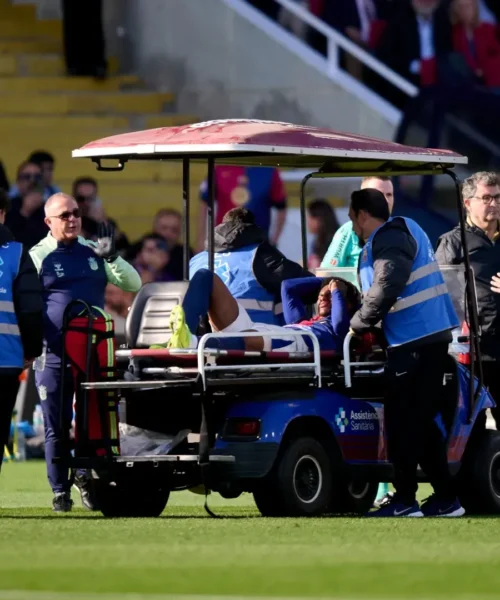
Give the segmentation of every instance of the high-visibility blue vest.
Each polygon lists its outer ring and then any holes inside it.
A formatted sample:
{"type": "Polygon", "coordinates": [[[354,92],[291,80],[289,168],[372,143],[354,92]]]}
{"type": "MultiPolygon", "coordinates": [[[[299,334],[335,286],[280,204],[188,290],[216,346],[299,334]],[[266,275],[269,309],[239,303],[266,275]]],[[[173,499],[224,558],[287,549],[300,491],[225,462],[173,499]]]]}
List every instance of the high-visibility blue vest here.
{"type": "MultiPolygon", "coordinates": [[[[410,277],[402,293],[382,322],[385,337],[391,347],[399,346],[436,333],[447,331],[459,326],[459,322],[456,314],[443,277],[435,258],[431,244],[426,234],[415,221],[405,218],[406,224],[417,245],[417,252],[414,260],[410,277]]],[[[367,292],[372,285],[374,276],[372,247],[374,239],[381,227],[373,232],[363,249],[360,260],[360,277],[363,294],[367,292]]]]}
{"type": "Polygon", "coordinates": [[[22,244],[15,242],[10,242],[0,247],[0,369],[5,368],[23,368],[24,364],[24,354],[17,320],[15,312],[13,290],[14,281],[19,272],[21,256],[22,256],[22,244]]]}
{"type": "MultiPolygon", "coordinates": [[[[281,303],[275,306],[273,295],[258,283],[253,272],[253,262],[258,243],[229,252],[215,253],[214,260],[214,270],[228,288],[232,295],[247,311],[251,319],[256,322],[282,325],[282,307],[281,303]]],[[[200,268],[208,269],[208,252],[204,251],[192,257],[190,264],[190,279],[200,268]]]]}

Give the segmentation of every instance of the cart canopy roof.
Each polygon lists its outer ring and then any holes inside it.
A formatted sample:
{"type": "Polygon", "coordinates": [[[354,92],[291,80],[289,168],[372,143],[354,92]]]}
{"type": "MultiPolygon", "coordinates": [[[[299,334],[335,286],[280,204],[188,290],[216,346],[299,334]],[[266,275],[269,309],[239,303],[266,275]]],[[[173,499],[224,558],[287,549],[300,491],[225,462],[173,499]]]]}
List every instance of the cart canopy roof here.
{"type": "Polygon", "coordinates": [[[235,119],[204,122],[182,126],[152,129],[113,136],[90,142],[72,153],[73,157],[86,157],[94,159],[115,158],[123,161],[135,159],[158,160],[181,160],[185,158],[200,160],[212,157],[220,164],[320,169],[332,174],[349,175],[377,172],[384,173],[433,171],[440,172],[444,169],[467,163],[466,157],[447,150],[429,149],[408,146],[364,136],[342,133],[324,129],[281,122],[235,119]]]}

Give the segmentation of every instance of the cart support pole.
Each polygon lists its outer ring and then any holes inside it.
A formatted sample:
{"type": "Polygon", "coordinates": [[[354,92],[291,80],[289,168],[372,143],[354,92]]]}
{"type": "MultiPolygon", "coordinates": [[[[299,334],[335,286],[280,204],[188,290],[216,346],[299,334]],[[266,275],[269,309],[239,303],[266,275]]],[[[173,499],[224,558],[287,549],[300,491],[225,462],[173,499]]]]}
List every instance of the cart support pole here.
{"type": "Polygon", "coordinates": [[[189,281],[190,245],[190,169],[190,158],[184,158],[183,161],[183,238],[184,242],[183,255],[183,277],[184,281],[189,281]]]}
{"type": "Polygon", "coordinates": [[[475,294],[474,275],[471,265],[468,245],[465,231],[466,225],[466,213],[463,201],[460,185],[460,181],[455,172],[445,168],[444,172],[450,176],[455,184],[458,210],[461,234],[461,242],[463,251],[465,267],[466,289],[466,297],[469,320],[471,361],[470,362],[470,386],[471,402],[469,418],[469,422],[471,421],[475,403],[480,393],[481,387],[483,383],[483,376],[481,358],[481,353],[479,343],[479,322],[475,294]],[[477,372],[478,382],[477,390],[475,389],[474,382],[475,371],[477,372]]]}
{"type": "Polygon", "coordinates": [[[213,157],[209,157],[208,160],[207,187],[208,195],[207,212],[208,234],[208,248],[209,260],[208,264],[210,272],[214,272],[214,228],[215,224],[214,201],[214,181],[215,161],[213,157]]]}
{"type": "Polygon", "coordinates": [[[301,230],[302,252],[302,267],[307,268],[308,249],[307,246],[307,228],[306,217],[305,194],[305,188],[308,181],[313,177],[314,173],[310,173],[304,177],[301,183],[300,192],[300,208],[301,230]]]}

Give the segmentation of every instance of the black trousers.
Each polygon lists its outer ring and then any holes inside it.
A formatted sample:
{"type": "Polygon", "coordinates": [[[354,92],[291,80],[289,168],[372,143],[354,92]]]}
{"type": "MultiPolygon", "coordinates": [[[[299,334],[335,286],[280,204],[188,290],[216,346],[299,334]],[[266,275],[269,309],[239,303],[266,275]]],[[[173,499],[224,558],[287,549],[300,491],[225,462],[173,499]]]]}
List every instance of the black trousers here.
{"type": "Polygon", "coordinates": [[[4,448],[7,444],[9,439],[12,414],[14,409],[19,388],[19,375],[0,375],[0,446],[1,450],[0,469],[2,464],[3,458],[4,448]]]}
{"type": "Polygon", "coordinates": [[[105,55],[105,44],[102,17],[102,0],[87,0],[83,1],[73,0],[62,0],[64,41],[64,51],[68,74],[82,76],[99,76],[105,73],[107,65],[105,55]]]}
{"type": "Polygon", "coordinates": [[[455,496],[447,462],[445,438],[434,419],[440,410],[443,394],[443,379],[445,373],[448,349],[448,343],[436,343],[412,349],[399,348],[388,352],[387,377],[387,387],[385,405],[385,420],[387,435],[389,456],[395,468],[395,479],[394,484],[398,500],[409,505],[414,503],[418,487],[417,478],[417,468],[419,464],[428,477],[437,495],[444,500],[453,500],[455,496]]]}

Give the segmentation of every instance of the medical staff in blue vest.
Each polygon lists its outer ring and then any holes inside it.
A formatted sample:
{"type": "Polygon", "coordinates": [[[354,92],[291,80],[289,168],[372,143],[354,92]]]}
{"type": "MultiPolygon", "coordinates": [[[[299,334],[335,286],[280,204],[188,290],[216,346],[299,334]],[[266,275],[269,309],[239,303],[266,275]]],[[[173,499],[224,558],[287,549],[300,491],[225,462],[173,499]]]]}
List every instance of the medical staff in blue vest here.
{"type": "MultiPolygon", "coordinates": [[[[268,242],[266,232],[255,224],[253,212],[241,207],[229,210],[224,216],[221,224],[215,228],[214,237],[214,271],[226,285],[235,299],[246,309],[252,321],[262,323],[284,325],[283,310],[281,299],[281,284],[283,280],[313,275],[296,263],[288,259],[278,250],[268,242]]],[[[190,279],[199,269],[208,269],[208,253],[206,250],[192,257],[190,264],[190,279]]]]}
{"type": "Polygon", "coordinates": [[[6,193],[0,189],[0,388],[1,392],[0,409],[0,470],[1,468],[4,448],[8,441],[10,433],[11,417],[16,401],[19,385],[19,377],[22,371],[42,351],[43,331],[43,307],[41,286],[31,257],[21,244],[14,241],[14,237],[8,228],[4,226],[4,222],[9,203],[6,193]]]}
{"type": "Polygon", "coordinates": [[[349,214],[356,234],[365,242],[360,258],[359,273],[363,295],[363,305],[351,320],[351,329],[356,334],[361,334],[380,323],[387,343],[387,391],[385,401],[385,418],[389,455],[395,470],[394,486],[396,491],[391,501],[369,515],[380,517],[461,516],[465,512],[457,498],[448,468],[445,439],[435,420],[441,408],[442,389],[452,328],[458,327],[458,320],[428,237],[414,220],[398,217],[390,218],[389,208],[382,192],[372,189],[365,189],[352,193],[349,214]],[[435,493],[420,506],[416,500],[418,464],[425,471],[433,487],[435,493]]]}
{"type": "MultiPolygon", "coordinates": [[[[45,206],[45,221],[50,230],[49,235],[29,251],[42,282],[44,307],[44,353],[36,363],[36,383],[44,416],[46,461],[49,482],[54,493],[53,510],[57,512],[69,512],[72,507],[68,469],[58,464],[53,464],[53,458],[64,456],[68,451],[66,443],[71,423],[73,390],[70,369],[67,369],[68,381],[61,383],[62,324],[65,308],[73,300],[84,300],[87,304],[103,309],[106,284],[111,283],[126,291],[137,292],[141,286],[141,280],[135,269],[117,254],[112,227],[102,224],[98,242],[90,242],[81,237],[81,215],[77,202],[69,195],[58,193],[50,197],[45,206]],[[64,421],[67,425],[67,431],[61,430],[60,415],[62,383],[65,392],[64,408],[67,412],[64,416],[64,421]]],[[[80,491],[84,506],[89,509],[94,508],[89,486],[84,474],[80,473],[75,482],[80,491]]]]}

